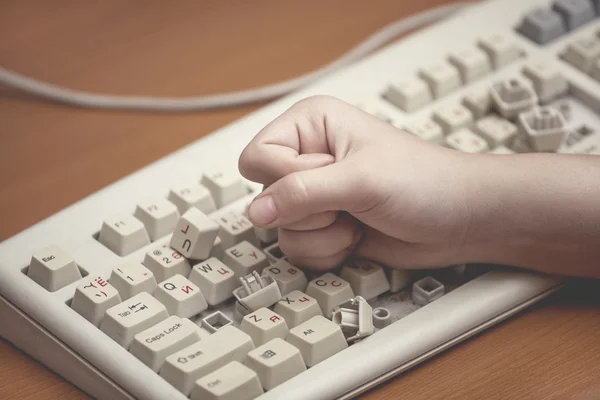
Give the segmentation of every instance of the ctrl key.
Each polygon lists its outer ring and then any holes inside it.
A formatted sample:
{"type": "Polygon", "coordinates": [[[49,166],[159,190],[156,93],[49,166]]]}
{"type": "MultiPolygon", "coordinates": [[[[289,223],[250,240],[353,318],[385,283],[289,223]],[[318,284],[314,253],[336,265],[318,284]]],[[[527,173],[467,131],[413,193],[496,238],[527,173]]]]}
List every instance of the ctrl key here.
{"type": "Polygon", "coordinates": [[[251,400],[264,393],[257,375],[253,370],[236,361],[234,361],[197,380],[191,395],[191,400],[251,400]]]}

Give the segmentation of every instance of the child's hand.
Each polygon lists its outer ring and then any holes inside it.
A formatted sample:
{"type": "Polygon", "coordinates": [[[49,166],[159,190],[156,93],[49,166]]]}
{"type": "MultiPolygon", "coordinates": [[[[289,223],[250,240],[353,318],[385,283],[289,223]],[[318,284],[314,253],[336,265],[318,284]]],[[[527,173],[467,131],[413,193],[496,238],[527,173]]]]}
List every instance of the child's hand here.
{"type": "Polygon", "coordinates": [[[394,267],[421,267],[447,265],[463,261],[462,249],[467,245],[471,212],[469,203],[468,156],[423,141],[339,100],[327,97],[314,97],[298,103],[263,129],[244,150],[239,161],[240,172],[247,179],[264,184],[266,188],[250,205],[249,218],[254,224],[264,227],[280,227],[279,244],[292,263],[315,268],[329,268],[340,264],[350,253],[394,267]]]}

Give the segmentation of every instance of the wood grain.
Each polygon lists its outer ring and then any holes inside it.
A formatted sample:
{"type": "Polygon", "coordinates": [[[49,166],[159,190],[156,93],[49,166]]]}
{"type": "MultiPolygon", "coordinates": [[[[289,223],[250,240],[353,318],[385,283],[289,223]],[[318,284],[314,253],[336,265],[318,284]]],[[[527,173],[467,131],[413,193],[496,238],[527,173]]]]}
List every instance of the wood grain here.
{"type": "MultiPolygon", "coordinates": [[[[252,87],[298,75],[330,61],[369,34],[393,20],[439,3],[439,0],[405,2],[393,0],[365,1],[216,1],[121,1],[83,2],[74,0],[1,2],[0,7],[0,64],[28,75],[73,88],[109,93],[181,96],[220,92],[252,87]]],[[[66,108],[27,97],[0,86],[0,240],[5,239],[99,189],[259,107],[253,106],[214,112],[172,114],[98,111],[66,108]]],[[[578,398],[600,383],[600,285],[596,282],[578,282],[531,310],[455,348],[363,396],[367,399],[525,399],[578,398]]],[[[0,399],[83,399],[87,396],[6,343],[0,340],[0,399]]]]}

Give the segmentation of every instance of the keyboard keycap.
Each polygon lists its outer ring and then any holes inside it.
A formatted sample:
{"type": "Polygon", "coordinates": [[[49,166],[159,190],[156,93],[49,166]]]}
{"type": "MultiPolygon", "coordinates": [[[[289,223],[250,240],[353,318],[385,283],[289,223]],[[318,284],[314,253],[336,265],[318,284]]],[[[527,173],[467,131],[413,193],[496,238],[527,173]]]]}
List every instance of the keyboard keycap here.
{"type": "Polygon", "coordinates": [[[245,196],[248,192],[240,176],[221,171],[204,173],[201,183],[203,185],[209,190],[218,208],[220,208],[232,202],[245,196]]]}
{"type": "Polygon", "coordinates": [[[82,277],[77,265],[71,256],[59,247],[54,244],[34,253],[27,271],[27,276],[47,290],[53,292],[67,285],[76,281],[82,277]]]}
{"type": "Polygon", "coordinates": [[[188,318],[197,315],[209,307],[203,295],[198,287],[186,278],[179,274],[171,277],[164,281],[160,282],[153,296],[164,304],[170,315],[175,315],[182,318],[188,318]]]}
{"type": "Polygon", "coordinates": [[[408,287],[413,280],[414,272],[410,270],[402,269],[390,269],[390,290],[392,293],[396,293],[408,287]]]}
{"type": "Polygon", "coordinates": [[[347,265],[343,266],[340,276],[347,281],[348,281],[355,295],[360,296],[367,300],[370,300],[390,290],[390,284],[382,267],[372,262],[359,261],[354,265],[347,265]]]}
{"type": "Polygon", "coordinates": [[[71,307],[77,312],[93,324],[98,327],[107,309],[121,302],[121,298],[118,292],[114,287],[101,277],[90,278],[90,279],[83,282],[77,286],[72,302],[71,307]]]}
{"type": "Polygon", "coordinates": [[[383,96],[387,100],[402,110],[408,112],[414,111],[428,104],[432,101],[432,96],[428,84],[420,79],[414,79],[391,84],[383,96]]]}
{"type": "Polygon", "coordinates": [[[151,271],[157,282],[161,282],[177,274],[188,276],[191,269],[191,267],[188,261],[182,254],[166,245],[158,245],[148,250],[143,261],[143,265],[151,271]]]}
{"type": "Polygon", "coordinates": [[[156,198],[158,199],[147,200],[142,202],[137,205],[134,215],[137,219],[141,221],[145,227],[151,241],[154,241],[171,233],[172,232],[179,217],[179,213],[176,206],[174,204],[163,198],[156,198]]]}
{"type": "Polygon", "coordinates": [[[552,9],[561,15],[569,31],[573,30],[593,20],[595,15],[595,11],[594,6],[590,0],[555,0],[552,9]]]}
{"type": "Polygon", "coordinates": [[[229,298],[233,297],[233,292],[240,284],[233,271],[216,258],[211,258],[194,266],[189,276],[190,281],[199,287],[206,300],[209,305],[214,306],[221,303],[229,298]]]}
{"type": "Polygon", "coordinates": [[[494,34],[483,38],[478,43],[479,47],[484,51],[485,51],[490,59],[494,69],[499,69],[517,60],[521,57],[522,53],[519,47],[510,39],[506,36],[499,34],[494,34]]]}
{"type": "Polygon", "coordinates": [[[258,247],[258,243],[255,235],[253,226],[247,218],[234,212],[229,212],[215,218],[215,221],[220,225],[219,236],[222,241],[223,248],[227,249],[243,241],[246,241],[258,247]]]}
{"type": "Polygon", "coordinates": [[[523,69],[523,74],[533,82],[533,87],[540,100],[546,102],[559,96],[568,90],[568,83],[566,79],[556,68],[544,61],[528,62],[523,69]]]}
{"type": "Polygon", "coordinates": [[[301,373],[306,370],[306,366],[299,350],[289,343],[280,338],[276,338],[264,344],[249,352],[244,364],[256,372],[264,389],[268,391],[280,384],[301,373]]]}
{"type": "Polygon", "coordinates": [[[446,143],[449,147],[462,152],[471,153],[483,153],[488,151],[489,149],[487,142],[468,128],[463,128],[453,133],[446,137],[446,143]]]}
{"type": "Polygon", "coordinates": [[[322,315],[321,309],[316,299],[300,291],[295,290],[282,297],[276,304],[274,308],[275,313],[276,313],[284,318],[289,328],[292,328],[318,315],[322,315]]]}
{"type": "Polygon", "coordinates": [[[298,348],[307,367],[311,367],[339,352],[348,347],[346,340],[339,326],[331,321],[322,316],[316,316],[291,329],[286,339],[287,342],[298,348]]]}
{"type": "Polygon", "coordinates": [[[302,292],[306,290],[308,283],[306,276],[303,271],[284,260],[280,260],[263,270],[263,275],[270,275],[275,281],[279,287],[280,291],[283,296],[295,290],[302,292]]]}
{"type": "MultiPolygon", "coordinates": [[[[183,319],[176,316],[171,316],[156,325],[137,334],[135,336],[129,350],[133,355],[156,372],[158,372],[162,366],[166,357],[203,339],[200,333],[201,331],[194,323],[187,319],[183,319]]],[[[204,338],[208,337],[208,333],[205,333],[204,338]]]]}
{"type": "Polygon", "coordinates": [[[126,300],[141,292],[146,292],[152,294],[157,287],[157,283],[151,271],[141,264],[134,261],[130,261],[114,268],[111,274],[110,280],[111,284],[115,287],[121,296],[122,300],[126,300]]]}
{"type": "Polygon", "coordinates": [[[421,120],[416,120],[411,122],[404,126],[404,130],[418,137],[423,140],[428,141],[434,142],[439,144],[443,142],[443,131],[440,126],[429,119],[425,119],[421,120]]]}
{"type": "Polygon", "coordinates": [[[195,208],[192,208],[185,212],[177,223],[170,242],[170,246],[188,258],[202,260],[208,258],[216,238],[219,232],[219,226],[214,221],[201,211],[195,208]]]}
{"type": "Polygon", "coordinates": [[[518,128],[516,125],[505,119],[495,115],[490,115],[476,122],[475,127],[476,132],[486,139],[491,147],[495,147],[503,145],[506,145],[511,142],[518,133],[518,128]]]}
{"type": "Polygon", "coordinates": [[[566,27],[564,21],[558,13],[550,9],[542,8],[536,8],[525,15],[521,24],[518,29],[521,34],[538,44],[543,45],[565,34],[566,32],[566,27]]]}
{"type": "Polygon", "coordinates": [[[449,57],[449,62],[459,70],[463,84],[466,84],[474,81],[490,73],[492,69],[491,62],[486,52],[478,48],[471,48],[469,49],[453,53],[449,57]]]}
{"type": "Polygon", "coordinates": [[[434,98],[437,99],[443,97],[461,87],[461,80],[459,72],[456,68],[449,64],[445,63],[439,63],[424,68],[419,72],[419,76],[428,83],[434,98]]]}
{"type": "Polygon", "coordinates": [[[251,400],[263,394],[263,391],[256,373],[251,369],[236,361],[234,361],[218,369],[195,382],[194,388],[191,395],[191,400],[251,400]]]}
{"type": "Polygon", "coordinates": [[[225,250],[223,262],[233,270],[237,278],[239,278],[250,274],[255,271],[260,274],[264,267],[268,266],[269,263],[265,254],[247,241],[242,241],[234,246],[225,250]]]}
{"type": "Polygon", "coordinates": [[[469,126],[473,121],[473,116],[467,108],[459,104],[444,107],[434,112],[433,117],[434,121],[438,123],[443,129],[446,134],[453,132],[461,128],[469,126]]]}
{"type": "Polygon", "coordinates": [[[108,309],[100,325],[100,329],[119,344],[128,349],[135,335],[157,324],[165,319],[169,316],[164,305],[154,298],[148,293],[142,292],[123,302],[108,309]]]}
{"type": "Polygon", "coordinates": [[[160,372],[161,376],[185,395],[189,396],[197,380],[233,361],[244,362],[247,355],[254,347],[252,340],[247,334],[232,326],[225,326],[208,337],[181,350],[167,357],[160,372]]]}
{"type": "Polygon", "coordinates": [[[209,190],[203,185],[196,183],[190,183],[173,187],[168,196],[169,201],[176,205],[181,215],[187,212],[191,208],[196,208],[206,214],[208,214],[216,210],[216,206],[209,190]]]}
{"type": "Polygon", "coordinates": [[[462,104],[472,113],[474,118],[479,119],[485,116],[489,111],[491,107],[491,99],[490,94],[488,88],[483,87],[475,89],[467,93],[463,99],[462,104]]]}
{"type": "Polygon", "coordinates": [[[306,293],[316,299],[325,317],[331,318],[334,308],[338,305],[355,297],[355,296],[349,283],[343,279],[331,273],[327,273],[312,281],[308,284],[306,293]]]}
{"type": "Polygon", "coordinates": [[[133,216],[129,215],[125,215],[110,218],[104,221],[98,237],[98,241],[118,255],[123,256],[127,255],[149,244],[150,239],[143,223],[133,216]]]}
{"type": "Polygon", "coordinates": [[[592,35],[580,37],[570,42],[567,47],[564,56],[565,61],[587,74],[591,73],[595,61],[600,59],[600,38],[592,35]]]}
{"type": "Polygon", "coordinates": [[[243,317],[243,318],[240,324],[240,329],[251,337],[255,346],[260,346],[269,341],[275,338],[285,338],[288,333],[288,327],[284,318],[280,316],[271,310],[263,307],[243,317]]]}

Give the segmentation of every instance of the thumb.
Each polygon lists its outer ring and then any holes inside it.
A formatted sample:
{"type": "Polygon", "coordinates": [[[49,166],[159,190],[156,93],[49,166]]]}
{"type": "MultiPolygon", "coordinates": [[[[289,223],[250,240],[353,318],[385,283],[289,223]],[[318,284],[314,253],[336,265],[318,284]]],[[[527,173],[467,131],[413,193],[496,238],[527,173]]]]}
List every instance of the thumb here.
{"type": "Polygon", "coordinates": [[[342,161],[317,168],[294,172],[283,177],[264,190],[249,206],[248,215],[253,224],[261,227],[272,228],[283,226],[299,221],[310,215],[328,211],[346,211],[350,212],[360,210],[366,202],[368,192],[359,186],[361,184],[357,169],[349,162],[342,161]]]}

